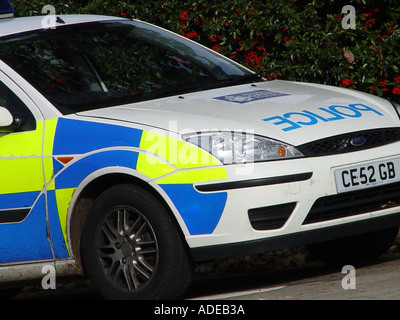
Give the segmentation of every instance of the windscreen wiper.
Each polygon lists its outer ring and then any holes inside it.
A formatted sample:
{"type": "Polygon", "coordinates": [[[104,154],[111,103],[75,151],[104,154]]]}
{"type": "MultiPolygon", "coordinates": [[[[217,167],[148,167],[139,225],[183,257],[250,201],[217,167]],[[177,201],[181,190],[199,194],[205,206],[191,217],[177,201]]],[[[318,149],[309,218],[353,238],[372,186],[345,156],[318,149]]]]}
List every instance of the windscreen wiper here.
{"type": "Polygon", "coordinates": [[[209,80],[192,83],[183,84],[179,84],[168,87],[163,88],[152,92],[142,94],[142,99],[146,100],[188,93],[204,90],[214,89],[228,86],[242,84],[258,82],[265,81],[262,77],[256,74],[248,74],[244,75],[231,76],[225,79],[219,80],[209,80]]]}
{"type": "Polygon", "coordinates": [[[253,73],[251,74],[239,75],[231,76],[225,79],[221,80],[221,83],[232,85],[244,84],[258,82],[265,81],[260,75],[253,73]]]}

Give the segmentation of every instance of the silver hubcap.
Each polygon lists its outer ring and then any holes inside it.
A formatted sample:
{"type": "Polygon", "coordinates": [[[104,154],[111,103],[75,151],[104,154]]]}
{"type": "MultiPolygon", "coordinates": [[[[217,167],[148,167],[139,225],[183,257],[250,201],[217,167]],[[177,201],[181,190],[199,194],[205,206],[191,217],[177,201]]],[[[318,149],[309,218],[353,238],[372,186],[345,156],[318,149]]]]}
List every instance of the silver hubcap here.
{"type": "Polygon", "coordinates": [[[155,234],[150,224],[141,212],[131,207],[124,206],[112,209],[106,216],[97,233],[96,246],[99,259],[105,275],[109,282],[117,289],[131,293],[137,292],[147,285],[151,279],[157,267],[158,259],[158,248],[155,234]]]}

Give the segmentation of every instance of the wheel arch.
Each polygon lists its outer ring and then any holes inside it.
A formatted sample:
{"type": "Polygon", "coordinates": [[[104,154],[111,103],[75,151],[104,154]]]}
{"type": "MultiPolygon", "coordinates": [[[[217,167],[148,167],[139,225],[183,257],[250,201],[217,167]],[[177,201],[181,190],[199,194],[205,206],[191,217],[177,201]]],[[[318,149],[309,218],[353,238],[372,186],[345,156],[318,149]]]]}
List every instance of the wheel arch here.
{"type": "Polygon", "coordinates": [[[154,196],[167,211],[169,214],[184,242],[188,255],[192,256],[181,226],[171,208],[163,196],[152,186],[148,182],[137,176],[122,172],[115,172],[111,173],[106,173],[95,178],[81,188],[77,188],[78,193],[73,196],[72,207],[68,216],[67,231],[69,242],[70,251],[76,262],[77,269],[82,273],[84,273],[84,268],[81,256],[81,239],[82,233],[86,219],[90,212],[92,204],[101,193],[114,186],[121,184],[130,184],[138,186],[142,188],[154,196]]]}

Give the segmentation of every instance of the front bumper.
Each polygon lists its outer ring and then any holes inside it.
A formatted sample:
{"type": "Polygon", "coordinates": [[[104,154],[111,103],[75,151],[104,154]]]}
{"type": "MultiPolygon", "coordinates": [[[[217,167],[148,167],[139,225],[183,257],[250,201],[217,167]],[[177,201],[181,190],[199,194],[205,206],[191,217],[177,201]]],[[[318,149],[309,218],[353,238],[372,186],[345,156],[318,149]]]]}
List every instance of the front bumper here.
{"type": "Polygon", "coordinates": [[[296,233],[284,234],[271,237],[254,240],[193,248],[191,250],[193,258],[197,262],[219,259],[225,259],[233,256],[250,255],[288,248],[331,240],[345,237],[384,229],[400,225],[400,212],[379,217],[372,217],[368,219],[337,225],[304,231],[296,233]]]}
{"type": "Polygon", "coordinates": [[[392,150],[400,150],[400,142],[381,147],[347,154],[259,163],[243,165],[225,166],[228,173],[228,179],[222,181],[197,183],[194,188],[200,193],[210,193],[227,192],[227,201],[222,215],[213,233],[198,235],[187,235],[186,239],[196,260],[202,260],[263,252],[353,235],[400,225],[400,182],[343,193],[337,193],[334,170],[338,168],[395,158],[399,156],[392,150]]]}

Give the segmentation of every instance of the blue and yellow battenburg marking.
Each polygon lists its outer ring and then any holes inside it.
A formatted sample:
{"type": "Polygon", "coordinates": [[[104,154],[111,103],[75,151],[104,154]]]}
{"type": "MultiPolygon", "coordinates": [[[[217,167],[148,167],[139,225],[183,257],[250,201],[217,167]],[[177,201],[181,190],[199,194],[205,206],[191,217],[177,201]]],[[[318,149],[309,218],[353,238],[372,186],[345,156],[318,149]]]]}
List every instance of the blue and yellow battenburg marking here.
{"type": "Polygon", "coordinates": [[[190,234],[195,235],[212,233],[218,223],[224,209],[227,197],[226,192],[220,192],[203,194],[196,191],[192,185],[197,182],[225,179],[227,175],[226,171],[214,157],[193,145],[156,133],[133,128],[101,123],[60,118],[46,121],[44,131],[44,122],[38,122],[37,129],[33,132],[5,135],[0,140],[0,172],[5,176],[15,177],[8,183],[0,186],[0,223],[2,209],[29,208],[30,212],[22,221],[0,224],[2,235],[0,239],[0,263],[49,259],[60,259],[69,257],[67,234],[67,216],[71,199],[76,189],[85,178],[96,171],[104,168],[123,167],[138,171],[152,180],[165,192],[181,216],[190,234]],[[13,150],[24,150],[20,155],[12,154],[13,150]],[[51,247],[47,234],[47,220],[51,243],[51,247]],[[43,159],[41,156],[43,140],[43,159]],[[11,146],[20,145],[17,149],[11,146]]]}
{"type": "Polygon", "coordinates": [[[23,261],[53,259],[52,250],[47,235],[46,195],[43,191],[44,182],[42,155],[42,145],[44,129],[44,123],[39,120],[34,131],[2,135],[0,139],[0,176],[3,180],[0,186],[0,228],[0,263],[23,261]],[[26,215],[21,216],[25,211],[26,215]]]}

